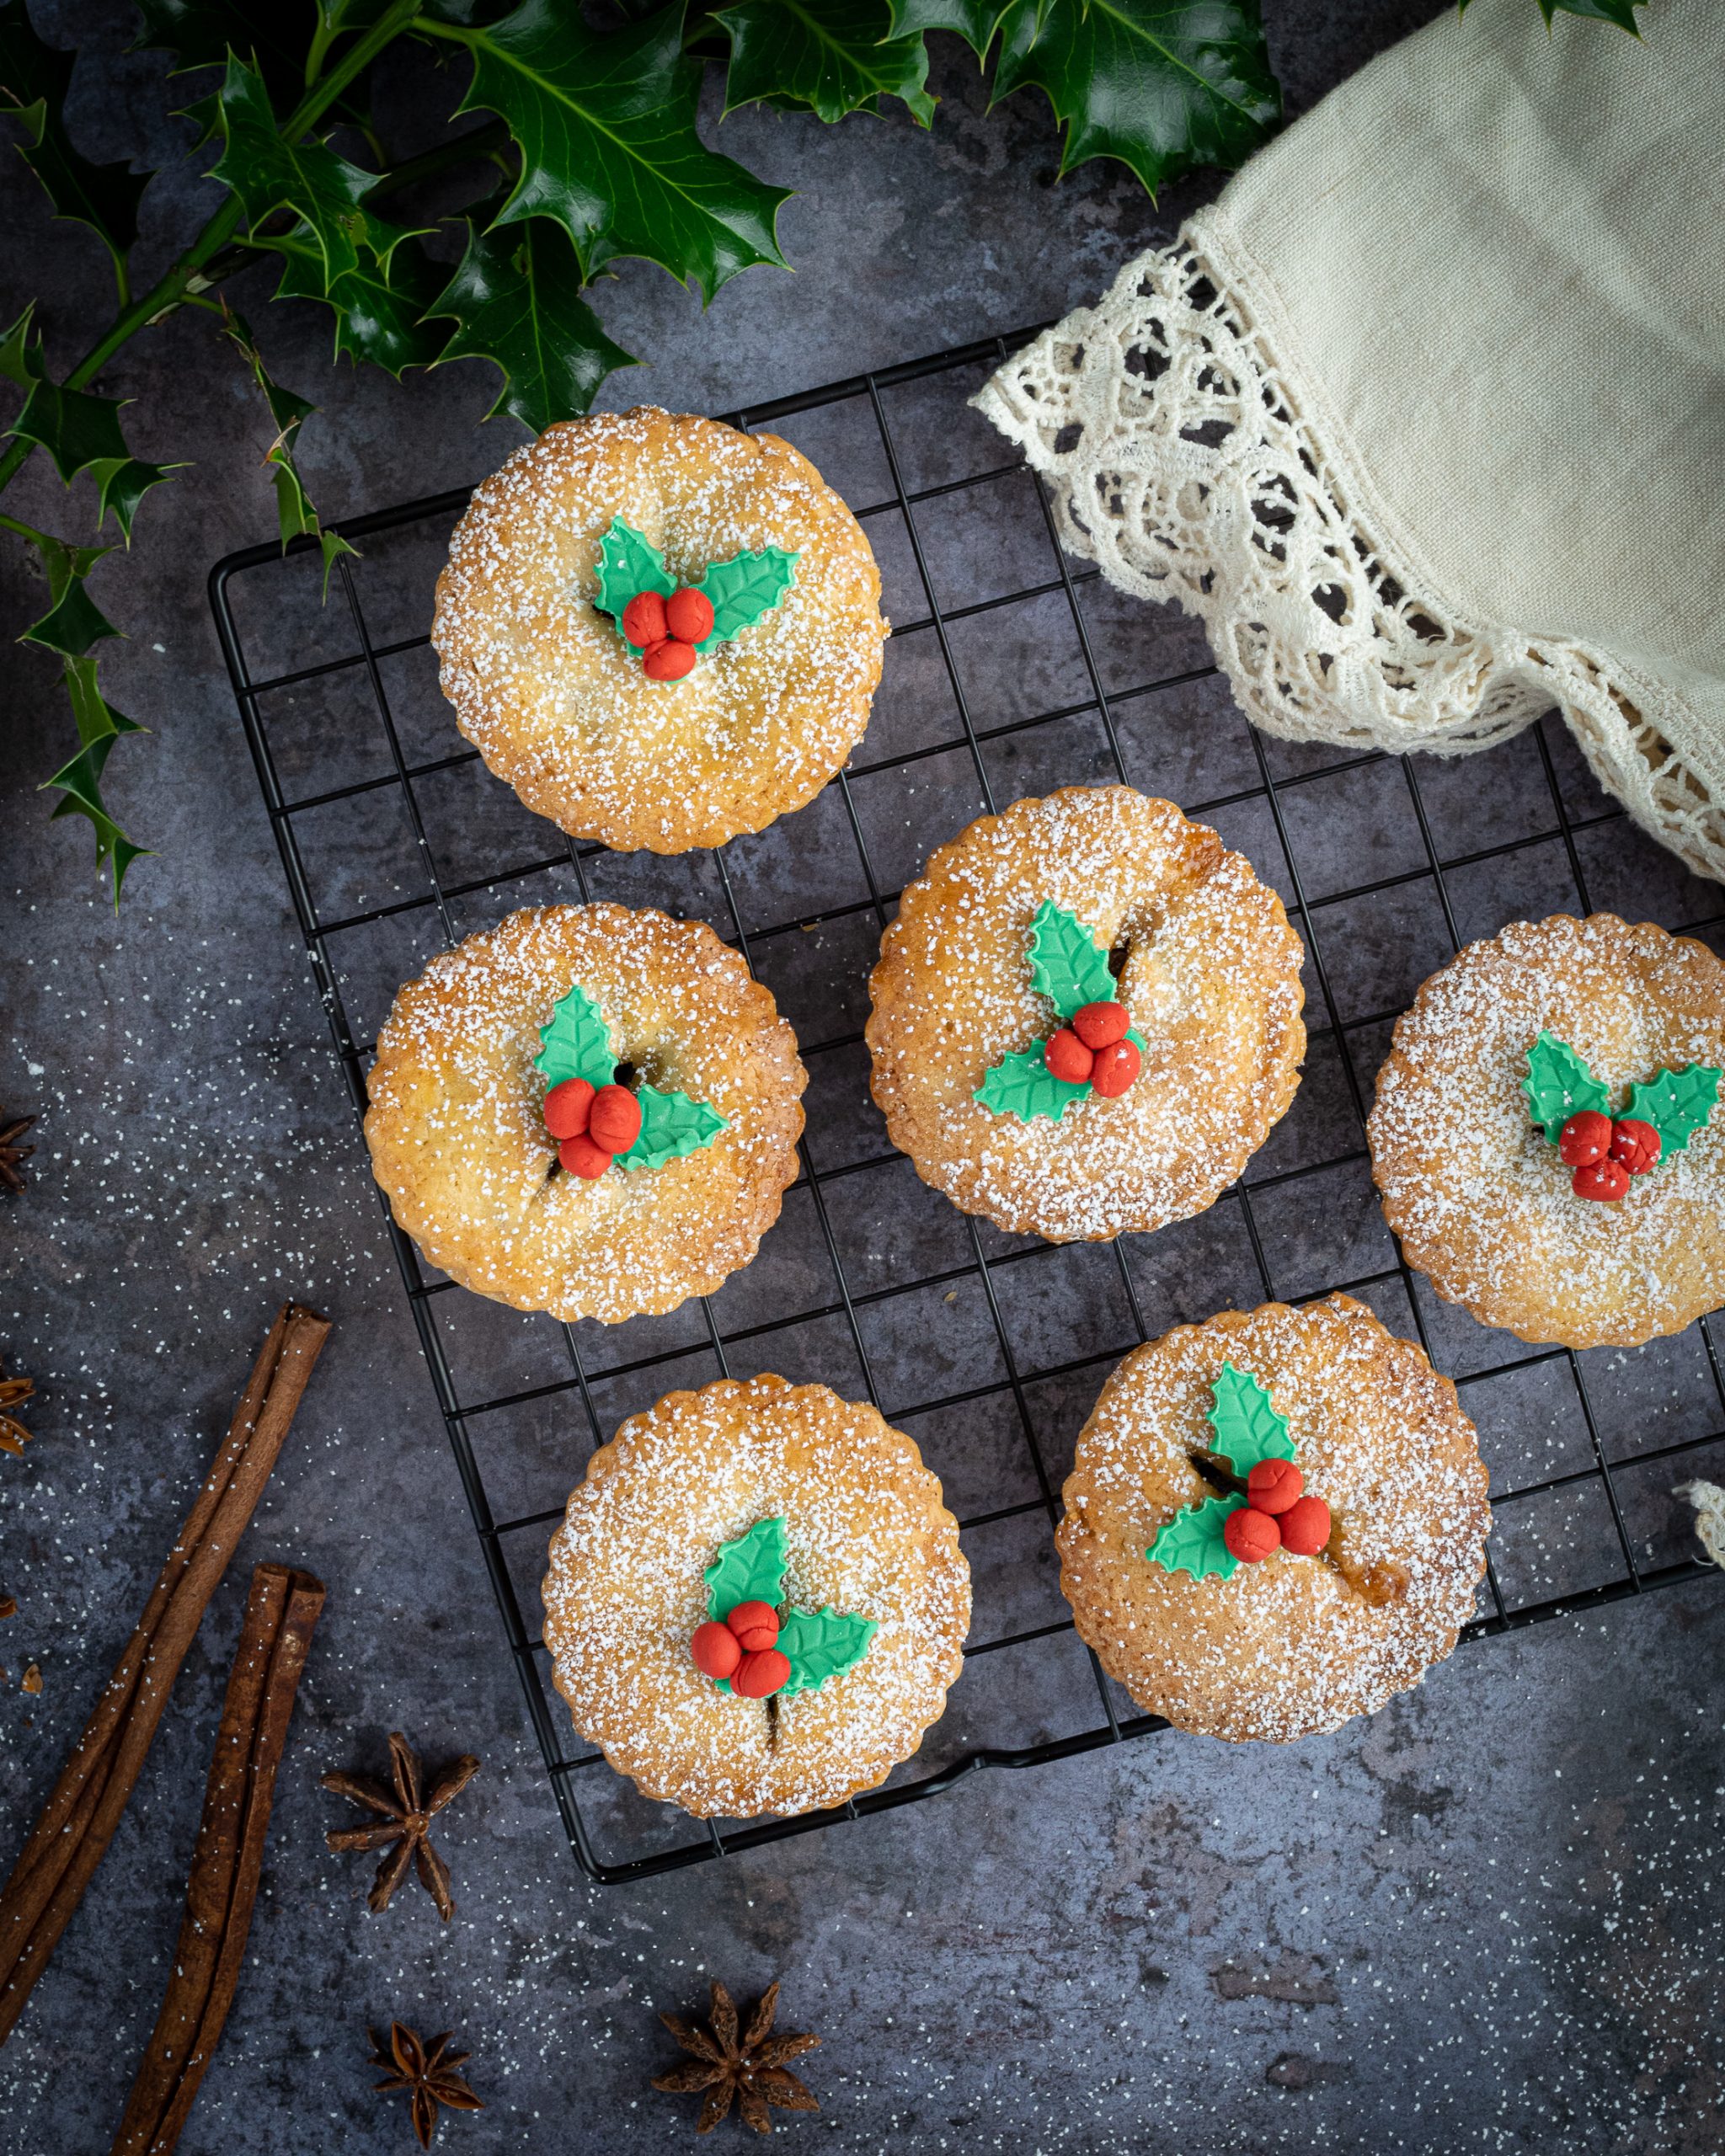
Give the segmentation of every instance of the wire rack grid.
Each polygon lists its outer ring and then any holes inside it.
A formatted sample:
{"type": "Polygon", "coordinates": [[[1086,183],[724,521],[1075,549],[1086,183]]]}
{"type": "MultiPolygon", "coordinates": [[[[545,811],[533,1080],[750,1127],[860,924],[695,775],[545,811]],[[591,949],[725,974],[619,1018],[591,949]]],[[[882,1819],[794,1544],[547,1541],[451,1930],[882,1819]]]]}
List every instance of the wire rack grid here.
{"type": "Polygon", "coordinates": [[[795,1023],[812,1081],[800,1175],[754,1267],[678,1314],[613,1328],[518,1317],[452,1286],[390,1221],[391,1239],[555,1801],[579,1865],[601,1884],[638,1878],[935,1795],[982,1767],[1030,1767],[1158,1731],[1078,1644],[1055,1581],[1050,1537],[1074,1437],[1110,1367],[1136,1342],[1228,1305],[1353,1293],[1459,1380],[1493,1472],[1493,1550],[1470,1638],[1701,1575],[1674,1482],[1725,1470],[1725,1385],[1708,1324],[1632,1356],[1532,1348],[1440,1303],[1402,1261],[1372,1195],[1363,1133],[1370,1079],[1414,986],[1465,942],[1514,918],[1596,905],[1719,937],[1721,895],[1648,846],[1591,783],[1562,728],[1548,723],[1461,765],[1289,746],[1247,727],[1184,617],[1124,601],[1060,549],[1045,492],[967,409],[969,392],[1028,332],[985,341],[725,416],[797,439],[852,503],[881,559],[895,631],[870,734],[816,803],[755,839],[671,862],[562,841],[485,772],[437,696],[429,651],[430,584],[467,494],[448,494],[342,524],[359,551],[323,603],[314,551],[261,546],[226,558],[210,578],[218,631],[306,947],[355,1112],[387,998],[430,954],[517,904],[607,896],[707,918],[740,948],[795,1023]],[[1107,1246],[1049,1246],[962,1215],[915,1182],[868,1102],[861,1026],[868,962],[903,883],[973,815],[1061,783],[1119,780],[1172,798],[1243,850],[1282,894],[1306,947],[1310,1053],[1296,1105],[1235,1187],[1195,1222],[1107,1246]],[[948,1489],[977,1589],[964,1674],[918,1758],[839,1811],[781,1821],[696,1822],[644,1800],[574,1740],[532,1624],[547,1539],[587,1450],[665,1390],[767,1369],[863,1393],[915,1436],[948,1489]]]}

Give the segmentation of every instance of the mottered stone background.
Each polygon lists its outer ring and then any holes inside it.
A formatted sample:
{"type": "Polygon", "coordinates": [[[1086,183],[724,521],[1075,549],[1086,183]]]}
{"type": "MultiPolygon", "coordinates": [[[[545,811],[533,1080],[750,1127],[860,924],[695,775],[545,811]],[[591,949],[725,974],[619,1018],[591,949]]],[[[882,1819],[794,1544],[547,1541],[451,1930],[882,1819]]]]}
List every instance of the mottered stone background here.
{"type": "MultiPolygon", "coordinates": [[[[330,1589],[276,1802],[248,1963],[219,2054],[181,2144],[190,2156],[411,2146],[404,2105],[375,2098],[364,2043],[394,2015],[473,2052],[478,2117],[446,2117],[441,2147],[528,2152],[678,2146],[692,2101],[648,2089],[674,2052],[654,2018],[702,2005],[710,1974],[750,1996],[775,1974],[785,2025],[823,2034],[806,2067],[820,2118],[781,2129],[813,2148],[1183,2153],[1306,2149],[1704,2156],[1724,2140],[1717,1999],[1724,1600],[1712,1578],[1466,1649],[1370,1723],[1282,1752],[1169,1736],[1025,1773],[978,1776],[923,1806],[632,1886],[597,1889],[566,1852],[312,990],[203,593],[213,559],[269,535],[262,407],[205,320],[181,318],[137,340],[104,386],[136,400],[127,425],[138,453],[195,466],[144,509],[136,552],[98,572],[94,590],[129,632],[106,672],[119,705],[153,730],[115,759],[114,797],[131,829],[158,850],[135,870],[118,923],[94,888],[82,825],[50,825],[35,789],[66,754],[58,694],[36,655],[18,655],[9,710],[3,880],[8,898],[0,1102],[35,1112],[29,1193],[0,1208],[0,1344],[39,1387],[23,1460],[0,1460],[1,1572],[20,1614],[0,1630],[0,1863],[8,1862],[111,1666],[213,1449],[271,1311],[294,1293],[328,1310],[336,1331],[270,1492],[179,1680],[127,1817],[0,2063],[0,2142],[24,2156],[107,2146],[154,2020],[249,1564],[264,1556],[315,1571],[330,1589]],[[365,1909],[366,1860],[332,1860],[321,1836],[346,1809],[315,1786],[336,1765],[375,1771],[386,1732],[408,1731],[432,1763],[471,1748],[485,1769],[446,1817],[459,1910],[446,1930],[410,1884],[382,1919],[365,1909]]],[[[606,326],[654,360],[606,399],[721,409],[1057,312],[1093,293],[1214,186],[1213,175],[1151,203],[1117,169],[1093,164],[1056,189],[1055,140],[1039,99],[981,112],[974,68],[954,45],[937,61],[943,103],[922,135],[900,115],[828,131],[810,119],[748,113],[713,137],[798,195],[782,237],[798,271],[735,280],[705,313],[659,271],[627,264],[600,295],[606,326]]],[[[318,401],[302,462],[329,516],[469,483],[520,437],[486,409],[492,376],[464,362],[404,385],[330,365],[322,312],[238,282],[280,378],[318,401]]],[[[162,63],[125,54],[124,6],[44,12],[50,34],[83,55],[74,84],[84,147],[113,157],[147,143],[170,164],[144,201],[142,254],[158,259],[209,192],[159,115],[162,63]]],[[[1007,1314],[1026,1369],[1091,1359],[1032,1391],[1051,1470],[1125,1338],[1105,1267],[1037,1258],[1007,1314]]],[[[1,159],[6,318],[39,296],[51,355],[67,364],[105,306],[99,249],[72,227],[51,228],[33,180],[1,159]]],[[[1314,893],[1394,873],[1411,843],[1394,767],[1369,766],[1300,791],[1290,840],[1314,893]]],[[[1214,680],[1122,709],[1138,782],[1190,802],[1226,791],[1249,745],[1214,680]]],[[[1586,1359],[1623,1459],[1720,1426],[1697,1339],[1586,1359]]],[[[834,1185],[835,1230],[857,1278],[913,1278],[956,1261],[957,1221],[905,1170],[834,1185]]],[[[891,1403],[988,1381],[970,1291],[877,1305],[870,1360],[891,1403]]],[[[1267,7],[1276,58],[1295,110],[1432,12],[1428,0],[1267,7]]],[[[1201,1315],[1258,1290],[1242,1255],[1237,1201],[1131,1251],[1152,1322],[1201,1315]]],[[[1274,1254],[1279,1287],[1299,1293],[1384,1262],[1382,1226],[1359,1178],[1295,1187],[1274,1254]]],[[[1461,853],[1544,827],[1531,742],[1479,763],[1421,769],[1439,847],[1461,853]]],[[[1585,1442],[1561,1374],[1472,1397],[1496,1481],[1550,1473],[1585,1442]]],[[[1595,900],[1675,927],[1722,910],[1621,820],[1594,822],[1579,841],[1595,900]]],[[[839,901],[820,806],[733,851],[750,925],[839,901]]],[[[914,766],[864,811],[892,884],[977,809],[961,758],[914,766]]],[[[1381,909],[1344,939],[1355,1009],[1392,1007],[1443,955],[1422,900],[1381,909]]],[[[331,907],[346,910],[424,888],[382,812],[307,835],[331,907]]],[[[1578,901],[1562,844],[1539,842],[1455,882],[1465,934],[1578,901]]],[[[484,1457],[521,1510],[555,1502],[578,1474],[588,1437],[561,1410],[499,1427],[484,1457]]],[[[1003,626],[971,648],[990,713],[1071,702],[1055,623],[1003,626]]],[[[963,1508],[1022,1495],[1023,1453],[982,1413],[911,1423],[963,1508]]],[[[1000,1735],[1023,1741],[1071,1712],[1061,1665],[956,1697],[930,1757],[1000,1735]]],[[[1204,664],[1200,640],[1173,614],[1086,593],[1113,686],[1204,664]]],[[[998,797],[1108,775],[1092,723],[1011,734],[987,752],[998,797]]],[[[1505,1515],[1505,1566],[1531,1597],[1597,1576],[1599,1522],[1552,1511],[1517,1542],[1505,1515]]],[[[974,1550],[980,1609],[1001,1625],[1055,1609],[1051,1554],[1041,1531],[974,1550]]],[[[271,734],[299,791],[343,783],[364,748],[339,712],[278,701],[271,734]]],[[[1680,1472],[1719,1471],[1719,1448],[1625,1471],[1628,1528],[1653,1562],[1685,1554],[1680,1472]]],[[[817,939],[781,989],[802,1033],[853,1023],[868,951],[817,939]]],[[[1025,497],[1002,488],[938,539],[948,596],[983,587],[1022,526],[1025,497]]],[[[720,1321],[742,1324],[814,1283],[823,1262],[794,1202],[720,1321]]],[[[533,1326],[473,1302],[450,1316],[459,1378],[497,1389],[539,1350],[533,1326]]],[[[433,832],[454,857],[501,858],[522,836],[513,799],[482,773],[433,832]]],[[[1297,1115],[1276,1144],[1359,1143],[1333,1041],[1316,1040],[1297,1115]]],[[[920,739],[944,690],[905,638],[868,745],[878,755],[920,739]]],[[[954,382],[905,401],[905,437],[936,457],[981,455],[954,382]]],[[[846,1340],[796,1328],[761,1349],[792,1374],[856,1382],[846,1340]]],[[[820,1077],[816,1145],[842,1150],[862,1124],[860,1068],[820,1077]]],[[[712,905],[710,872],[606,863],[610,889],[712,905]]],[[[611,1853],[681,1831],[587,1776],[611,1853]]],[[[366,1024],[413,961],[418,915],[349,985],[366,1024]]],[[[429,63],[409,58],[389,75],[392,140],[424,139],[429,63]]],[[[424,607],[428,570],[409,547],[362,565],[382,604],[424,607]]],[[[1447,1366],[1460,1374],[1497,1358],[1465,1320],[1440,1318],[1447,1366]]],[[[1259,803],[1228,835],[1284,883],[1259,803]]],[[[1551,732],[1570,813],[1608,808],[1551,732]]],[[[448,727],[426,680],[403,680],[404,723],[448,727]]],[[[247,624],[285,640],[334,633],[313,611],[247,624]]],[[[7,627],[40,607],[8,546],[7,627]]],[[[68,514],[39,468],[8,508],[68,514]]],[[[539,887],[463,900],[464,928],[539,887]]],[[[1352,1043],[1367,1086],[1381,1042],[1352,1043]]]]}

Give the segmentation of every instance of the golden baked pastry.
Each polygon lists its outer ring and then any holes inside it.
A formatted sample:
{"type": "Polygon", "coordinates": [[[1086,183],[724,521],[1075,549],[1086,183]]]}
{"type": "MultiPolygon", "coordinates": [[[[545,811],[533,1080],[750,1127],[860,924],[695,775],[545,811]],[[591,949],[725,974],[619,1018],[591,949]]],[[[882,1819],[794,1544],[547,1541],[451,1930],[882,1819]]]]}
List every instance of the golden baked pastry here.
{"type": "Polygon", "coordinates": [[[748,435],[713,420],[643,408],[562,422],[516,452],[477,491],[457,528],[438,586],[432,640],[441,659],[441,682],[463,733],[529,807],[573,835],[614,847],[675,853],[753,832],[809,801],[842,765],[865,728],[888,629],[879,612],[879,578],[866,536],[846,506],[794,447],[772,435],[748,435]],[[615,616],[600,611],[601,548],[617,519],[661,553],[670,582],[694,585],[716,565],[777,547],[796,556],[790,587],[749,626],[709,647],[680,679],[651,680],[615,616]]]}
{"type": "Polygon", "coordinates": [[[1701,942],[1605,914],[1517,923],[1466,948],[1425,984],[1397,1027],[1368,1125],[1375,1178],[1408,1263],[1425,1273],[1439,1294],[1531,1342],[1631,1346],[1680,1330],[1725,1299],[1725,1115],[1717,1112],[1717,1073],[1725,1062],[1725,965],[1701,942]],[[1578,1167],[1559,1151],[1562,1114],[1572,1107],[1610,1118],[1660,1121],[1665,1138],[1652,1167],[1621,1177],[1596,1201],[1578,1193],[1578,1167]],[[1557,1082],[1546,1123],[1536,1121],[1528,1083],[1557,1082]]]}
{"type": "Polygon", "coordinates": [[[1117,786],[1067,788],[981,819],[934,854],[921,878],[905,889],[871,979],[872,1089],[894,1143],[911,1156],[922,1180],[1006,1230],[1063,1242],[1156,1229],[1204,1210],[1235,1177],[1292,1102],[1304,1049],[1302,950],[1279,899],[1212,830],[1188,821],[1173,804],[1117,786]],[[1131,1027],[1124,1047],[1076,1045],[1061,1023],[1113,998],[1114,1027],[1131,1027]],[[1057,1081],[1045,1066],[1060,1030],[1090,1083],[1057,1081]],[[1103,1095],[1103,1065],[1124,1056],[1125,1090],[1103,1095]]]}
{"type": "Polygon", "coordinates": [[[769,991],[750,977],[745,960],[704,924],[605,904],[524,909],[436,958],[398,994],[378,1041],[365,1128],[376,1177],[389,1196],[395,1219],[430,1261],[465,1287],[518,1308],[616,1322],[707,1293],[751,1258],[797,1173],[806,1073],[769,991]],[[586,1027],[602,1081],[615,1065],[640,1095],[654,1090],[683,1119],[660,1165],[638,1164],[627,1154],[591,1181],[562,1166],[569,1153],[547,1129],[547,1028],[585,998],[597,1009],[586,1027]]]}
{"type": "Polygon", "coordinates": [[[593,1457],[550,1546],[544,1636],[577,1730],[651,1799],[675,1802],[701,1817],[795,1813],[834,1806],[878,1784],[915,1751],[959,1673],[970,1610],[969,1572],[937,1480],[923,1467],[916,1446],[867,1405],[846,1401],[825,1388],[764,1375],[671,1394],[628,1422],[593,1457]],[[772,1696],[747,1696],[697,1668],[691,1642],[745,1595],[772,1609],[792,1674],[772,1696]]]}
{"type": "Polygon", "coordinates": [[[1381,1707],[1452,1650],[1482,1573],[1489,1513],[1475,1433],[1449,1380],[1435,1374],[1418,1346],[1391,1336],[1364,1305],[1341,1294],[1299,1309],[1273,1304],[1178,1328],[1130,1354],[1112,1374],[1080,1438],[1058,1536],[1062,1582],[1080,1635],[1140,1706],[1183,1729],[1228,1739],[1284,1742],[1325,1731],[1381,1707]],[[1287,1444],[1257,1429],[1270,1459],[1291,1449],[1307,1492],[1330,1510],[1328,1541],[1311,1556],[1278,1548],[1260,1561],[1231,1565],[1200,1533],[1239,1499],[1239,1478],[1223,1475],[1228,1426],[1211,1422],[1226,1366],[1256,1382],[1285,1427],[1287,1444]],[[1176,1570],[1146,1554],[1169,1529],[1192,1529],[1198,1554],[1176,1570]]]}

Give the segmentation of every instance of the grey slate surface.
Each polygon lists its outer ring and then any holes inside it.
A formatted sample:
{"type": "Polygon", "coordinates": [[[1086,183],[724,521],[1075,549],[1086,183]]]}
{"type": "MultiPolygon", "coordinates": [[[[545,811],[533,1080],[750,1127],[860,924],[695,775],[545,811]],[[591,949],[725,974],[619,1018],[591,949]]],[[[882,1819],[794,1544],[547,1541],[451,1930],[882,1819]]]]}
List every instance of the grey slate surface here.
{"type": "MultiPolygon", "coordinates": [[[[190,2153],[409,2148],[405,2114],[371,2095],[364,2024],[458,2029],[487,2112],[447,2121],[441,2147],[569,2152],[679,2146],[694,2109],[645,2086],[673,2055],[655,2012],[697,2009],[711,1973],[746,1993],[782,1974],[784,2025],[823,2033],[807,2071],[824,2113],[782,2131],[839,2150],[1275,2150],[1712,2152],[1721,2144],[1719,1817],[1724,1600],[1712,1580],[1466,1649],[1373,1722],[1281,1753],[1169,1736],[1029,1774],[976,1778],[948,1799],[626,1889],[589,1888],[562,1845],[304,963],[203,600],[208,563],[270,529],[260,410],[200,323],[179,319],[132,345],[111,372],[141,453],[199,462],[143,511],[136,551],[94,587],[133,639],[109,664],[116,702],[155,731],[115,759],[115,795],[160,857],[138,867],[119,924],[92,889],[82,829],[45,825],[34,788],[61,757],[58,703],[35,655],[18,659],[3,869],[8,909],[0,1100],[41,1113],[31,1193],[0,1210],[0,1347],[39,1384],[29,1454],[0,1464],[3,1583],[22,1604],[0,1643],[0,1862],[8,1862],[134,1620],[276,1302],[293,1292],[330,1310],[337,1329],[288,1453],[191,1657],[115,1847],[0,2063],[0,2146],[42,2156],[105,2148],[159,2000],[247,1567],[267,1555],[314,1569],[331,1589],[280,1785],[250,1966],[183,2145],[190,2153]],[[398,1725],[434,1760],[471,1748],[487,1763],[443,1832],[461,1906],[446,1931],[414,1889],[371,1919],[366,1865],[325,1854],[324,1767],[377,1768],[398,1725]],[[32,1657],[45,1680],[33,1700],[15,1681],[32,1657]]],[[[936,127],[740,115],[716,138],[800,190],[782,228],[798,274],[739,278],[708,311],[638,264],[601,301],[611,333],[656,360],[608,396],[719,409],[1036,319],[1088,296],[1214,182],[1168,189],[1158,208],[1101,165],[1050,189],[1054,139],[1036,99],[982,116],[967,62],[946,52],[936,127]]],[[[325,318],[243,292],[280,377],[319,400],[304,461],[326,514],[352,513],[481,477],[518,437],[510,422],[474,429],[493,392],[489,370],[465,364],[399,385],[328,366],[325,318]]],[[[56,358],[69,357],[102,302],[93,245],[50,227],[28,173],[4,159],[6,318],[39,292],[56,358]]],[[[1623,1455],[1718,1427],[1694,1341],[1590,1365],[1623,1455]]],[[[158,62],[124,56],[126,10],[93,7],[53,17],[80,51],[79,126],[92,154],[120,155],[156,124],[158,62]]],[[[1300,107],[1430,8],[1268,9],[1290,103],[1300,107]]],[[[1719,898],[1616,821],[1587,835],[1597,900],[1677,926],[1712,915],[1719,898]]],[[[1497,1478],[1547,1471],[1576,1442],[1575,1408],[1530,1374],[1477,1412],[1497,1478]]],[[[1290,834],[1312,882],[1358,880],[1357,846],[1396,847],[1395,814],[1357,774],[1290,834]]],[[[853,1225],[861,1263],[925,1265],[945,1226],[905,1178],[853,1225]]],[[[1556,848],[1470,886],[1468,933],[1575,899],[1556,848]]],[[[1422,773],[1441,815],[1513,829],[1525,744],[1482,786],[1475,766],[1422,773]]],[[[1076,743],[1029,737],[997,782],[1017,791],[1085,775],[1076,743]]],[[[181,171],[157,180],[145,205],[146,243],[165,248],[198,189],[181,171]]],[[[1216,1307],[1231,1291],[1197,1241],[1168,1262],[1168,1291],[1216,1307]]],[[[1644,1550],[1678,1555],[1681,1520],[1653,1473],[1632,1526],[1644,1550]]],[[[1178,648],[1190,626],[1146,611],[1114,625],[1121,641],[1178,648]]],[[[1215,747],[1238,723],[1198,689],[1180,740],[1215,747]]],[[[1047,1553],[1028,1548],[1001,1567],[1007,1592],[1043,1592],[1047,1553]]],[[[1075,1326],[1083,1283],[1042,1298],[1026,1321],[1075,1326]]],[[[56,514],[58,489],[31,473],[8,509],[56,514]]],[[[1220,789],[1172,763],[1157,782],[1190,799],[1220,789]]],[[[7,547],[8,627],[34,607],[7,547]]],[[[410,66],[395,87],[405,130],[424,100],[410,66]]],[[[1315,1060],[1305,1095],[1321,1113],[1335,1084],[1315,1060]]],[[[1575,813],[1605,806],[1566,760],[1575,813]]],[[[1445,1332],[1458,1374],[1478,1347],[1445,1332]]],[[[537,1438],[523,1474],[558,1465],[537,1438]]]]}

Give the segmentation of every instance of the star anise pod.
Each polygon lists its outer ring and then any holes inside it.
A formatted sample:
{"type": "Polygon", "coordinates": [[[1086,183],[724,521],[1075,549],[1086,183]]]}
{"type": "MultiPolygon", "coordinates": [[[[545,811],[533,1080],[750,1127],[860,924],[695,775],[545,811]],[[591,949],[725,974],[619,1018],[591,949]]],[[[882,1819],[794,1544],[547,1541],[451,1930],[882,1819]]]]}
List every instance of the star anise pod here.
{"type": "Polygon", "coordinates": [[[18,1164],[33,1154],[35,1147],[17,1143],[36,1119],[32,1116],[13,1118],[8,1123],[0,1113],[0,1183],[13,1193],[21,1193],[26,1186],[18,1164]]]}
{"type": "Polygon", "coordinates": [[[32,1433],[8,1411],[32,1397],[35,1390],[33,1382],[27,1377],[7,1378],[0,1374],[0,1449],[14,1455],[21,1454],[32,1433]]]}
{"type": "Polygon", "coordinates": [[[438,2131],[440,2107],[475,2112],[485,2107],[457,2070],[472,2054],[446,2052],[451,2032],[441,2033],[428,2044],[400,2022],[391,2022],[389,2047],[387,2052],[372,2029],[366,2030],[374,2051],[369,2064],[385,2069],[388,2078],[374,2084],[378,2092],[410,2091],[413,2126],[422,2148],[430,2148],[438,2131]]]}
{"type": "Polygon", "coordinates": [[[374,1780],[334,1771],[322,1776],[322,1787],[345,1796],[382,1816],[377,1825],[327,1832],[327,1846],[334,1853],[386,1849],[367,1902],[373,1913],[382,1913],[412,1863],[446,1923],[454,1912],[448,1869],[429,1841],[430,1817],[449,1803],[479,1769],[481,1762],[472,1755],[463,1755],[447,1770],[422,1803],[419,1763],[403,1733],[397,1732],[388,1737],[394,1781],[394,1796],[374,1780]]]}
{"type": "Polygon", "coordinates": [[[694,2063],[680,2065],[654,2079],[652,2087],[668,2093],[708,2092],[695,2131],[707,2134],[728,2116],[734,2099],[743,2121],[759,2134],[771,2132],[770,2106],[804,2112],[819,2111],[816,2098],[787,2067],[788,2061],[818,2047],[821,2039],[814,2034],[771,2035],[780,1986],[776,1980],[758,2002],[740,2036],[738,2011],[725,1986],[716,1980],[712,1983],[708,2025],[704,2028],[665,2013],[660,2018],[682,2048],[693,2055],[694,2063]]]}

